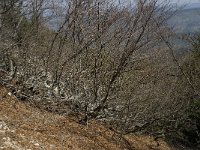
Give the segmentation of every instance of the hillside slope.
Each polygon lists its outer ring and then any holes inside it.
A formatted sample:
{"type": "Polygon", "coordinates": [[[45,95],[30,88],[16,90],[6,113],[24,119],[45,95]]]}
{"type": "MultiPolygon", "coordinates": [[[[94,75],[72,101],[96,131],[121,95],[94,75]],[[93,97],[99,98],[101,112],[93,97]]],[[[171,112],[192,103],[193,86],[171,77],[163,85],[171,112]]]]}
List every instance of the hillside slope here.
{"type": "Polygon", "coordinates": [[[66,150],[70,149],[77,150],[99,150],[103,149],[114,150],[120,150],[124,149],[130,150],[134,149],[139,150],[148,150],[152,149],[159,150],[170,150],[171,148],[164,142],[159,141],[159,144],[153,140],[153,138],[141,136],[130,136],[123,137],[98,124],[93,121],[86,126],[78,124],[71,118],[67,118],[62,116],[39,110],[28,105],[28,104],[17,101],[14,96],[10,96],[6,90],[2,87],[0,87],[0,149],[4,150],[58,150],[62,149],[66,150]]]}

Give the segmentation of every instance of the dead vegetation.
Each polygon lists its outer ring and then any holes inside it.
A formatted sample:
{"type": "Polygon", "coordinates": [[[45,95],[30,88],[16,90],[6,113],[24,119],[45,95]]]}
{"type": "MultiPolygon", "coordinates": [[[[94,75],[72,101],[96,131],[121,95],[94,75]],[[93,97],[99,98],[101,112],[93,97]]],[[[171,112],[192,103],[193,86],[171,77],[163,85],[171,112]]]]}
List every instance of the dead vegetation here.
{"type": "Polygon", "coordinates": [[[71,149],[76,150],[80,149],[82,150],[103,149],[116,150],[125,149],[148,150],[152,149],[159,150],[169,150],[171,149],[165,142],[161,141],[156,141],[152,138],[147,136],[134,136],[130,135],[122,136],[110,130],[99,124],[94,121],[89,122],[86,126],[77,123],[75,119],[58,115],[44,111],[42,111],[36,108],[32,107],[27,103],[23,103],[19,101],[13,96],[9,96],[7,91],[1,86],[0,91],[0,149],[7,149],[5,150],[13,149],[17,150],[34,149],[51,150],[71,149]]]}
{"type": "MultiPolygon", "coordinates": [[[[122,5],[110,0],[6,0],[1,0],[0,5],[0,83],[7,88],[9,93],[22,102],[17,102],[14,97],[11,101],[3,100],[3,108],[20,120],[20,116],[25,119],[25,128],[35,128],[39,131],[37,138],[41,139],[40,134],[46,136],[51,133],[49,129],[44,130],[42,126],[37,126],[42,123],[48,128],[55,129],[55,134],[50,135],[51,138],[60,142],[74,139],[65,137],[69,134],[81,137],[91,145],[106,149],[105,145],[109,145],[115,149],[124,147],[130,149],[132,141],[136,141],[145,137],[137,137],[130,139],[120,134],[148,134],[156,138],[173,138],[177,135],[185,142],[185,137],[182,133],[181,128],[188,120],[188,109],[197,90],[191,87],[192,83],[180,64],[173,55],[173,49],[171,39],[175,38],[173,31],[168,25],[167,21],[173,14],[175,9],[170,1],[154,0],[135,0],[135,4],[130,6],[122,5]],[[105,122],[110,125],[110,129],[119,131],[119,134],[108,130],[102,135],[95,133],[99,128],[95,121],[105,122]],[[52,119],[50,113],[57,113],[53,124],[48,124],[52,119]],[[63,123],[58,115],[67,116],[67,123],[63,123]],[[71,122],[69,116],[78,114],[78,118],[71,122]],[[62,127],[56,123],[61,121],[62,127]],[[39,107],[40,111],[35,112],[39,107]]],[[[17,121],[14,116],[10,121],[17,121]]],[[[79,140],[75,137],[74,141],[79,140]]]]}

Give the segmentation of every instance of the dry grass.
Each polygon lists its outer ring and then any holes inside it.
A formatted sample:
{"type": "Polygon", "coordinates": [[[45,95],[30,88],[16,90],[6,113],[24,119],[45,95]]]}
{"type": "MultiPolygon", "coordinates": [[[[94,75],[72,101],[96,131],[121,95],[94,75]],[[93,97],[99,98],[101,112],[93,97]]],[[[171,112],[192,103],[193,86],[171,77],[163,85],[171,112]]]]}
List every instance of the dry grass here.
{"type": "Polygon", "coordinates": [[[68,117],[68,118],[37,109],[28,105],[27,103],[23,103],[16,100],[15,96],[9,96],[7,90],[0,86],[0,149],[11,150],[50,150],[66,150],[70,149],[75,150],[99,150],[103,149],[114,150],[132,149],[141,150],[148,150],[152,149],[159,150],[170,150],[170,147],[164,142],[159,142],[159,146],[152,138],[145,136],[133,136],[129,135],[122,137],[113,132],[98,124],[94,121],[90,122],[87,126],[81,125],[75,122],[72,118],[68,117]]]}

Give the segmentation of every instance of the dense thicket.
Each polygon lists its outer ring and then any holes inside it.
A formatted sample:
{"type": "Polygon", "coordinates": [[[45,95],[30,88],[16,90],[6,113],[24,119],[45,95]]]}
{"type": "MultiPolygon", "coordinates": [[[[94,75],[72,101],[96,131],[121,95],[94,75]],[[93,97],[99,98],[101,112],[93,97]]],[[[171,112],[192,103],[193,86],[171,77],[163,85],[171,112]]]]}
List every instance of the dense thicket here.
{"type": "Polygon", "coordinates": [[[132,6],[118,5],[112,1],[96,0],[87,1],[85,0],[51,1],[47,0],[11,0],[9,1],[1,1],[0,6],[1,36],[0,51],[1,55],[0,59],[1,79],[1,83],[7,86],[15,96],[22,100],[27,100],[38,107],[63,114],[67,114],[71,112],[78,112],[80,115],[80,121],[84,123],[91,119],[97,119],[108,122],[115,128],[125,133],[140,132],[152,133],[156,136],[161,137],[175,133],[181,136],[182,130],[181,126],[188,120],[188,109],[192,108],[191,114],[199,105],[193,106],[193,96],[196,94],[189,81],[197,79],[192,74],[189,79],[189,73],[182,68],[183,61],[179,62],[175,58],[172,51],[173,50],[169,42],[173,35],[171,30],[167,25],[167,20],[174,12],[173,7],[167,2],[159,2],[156,0],[137,0],[132,6]]]}

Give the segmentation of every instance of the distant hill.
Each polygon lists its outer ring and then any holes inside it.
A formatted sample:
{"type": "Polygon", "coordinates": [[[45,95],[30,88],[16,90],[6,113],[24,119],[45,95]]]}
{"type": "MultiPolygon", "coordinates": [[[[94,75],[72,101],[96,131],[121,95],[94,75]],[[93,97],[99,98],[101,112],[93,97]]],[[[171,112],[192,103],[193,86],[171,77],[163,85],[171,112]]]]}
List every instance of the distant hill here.
{"type": "Polygon", "coordinates": [[[189,9],[200,8],[200,3],[191,3],[187,5],[186,5],[184,9],[189,9]]]}
{"type": "MultiPolygon", "coordinates": [[[[200,32],[200,3],[193,3],[189,5],[188,5],[183,9],[179,11],[171,18],[170,18],[168,22],[170,26],[173,26],[176,33],[193,33],[200,32]]],[[[62,22],[64,18],[60,17],[58,17],[58,18],[50,20],[47,24],[51,29],[57,30],[62,22]]]]}
{"type": "Polygon", "coordinates": [[[170,26],[173,26],[175,31],[177,32],[175,33],[189,33],[194,34],[192,33],[200,32],[200,6],[199,8],[189,7],[187,9],[183,9],[183,10],[176,12],[178,13],[174,15],[169,21],[170,26]]]}

